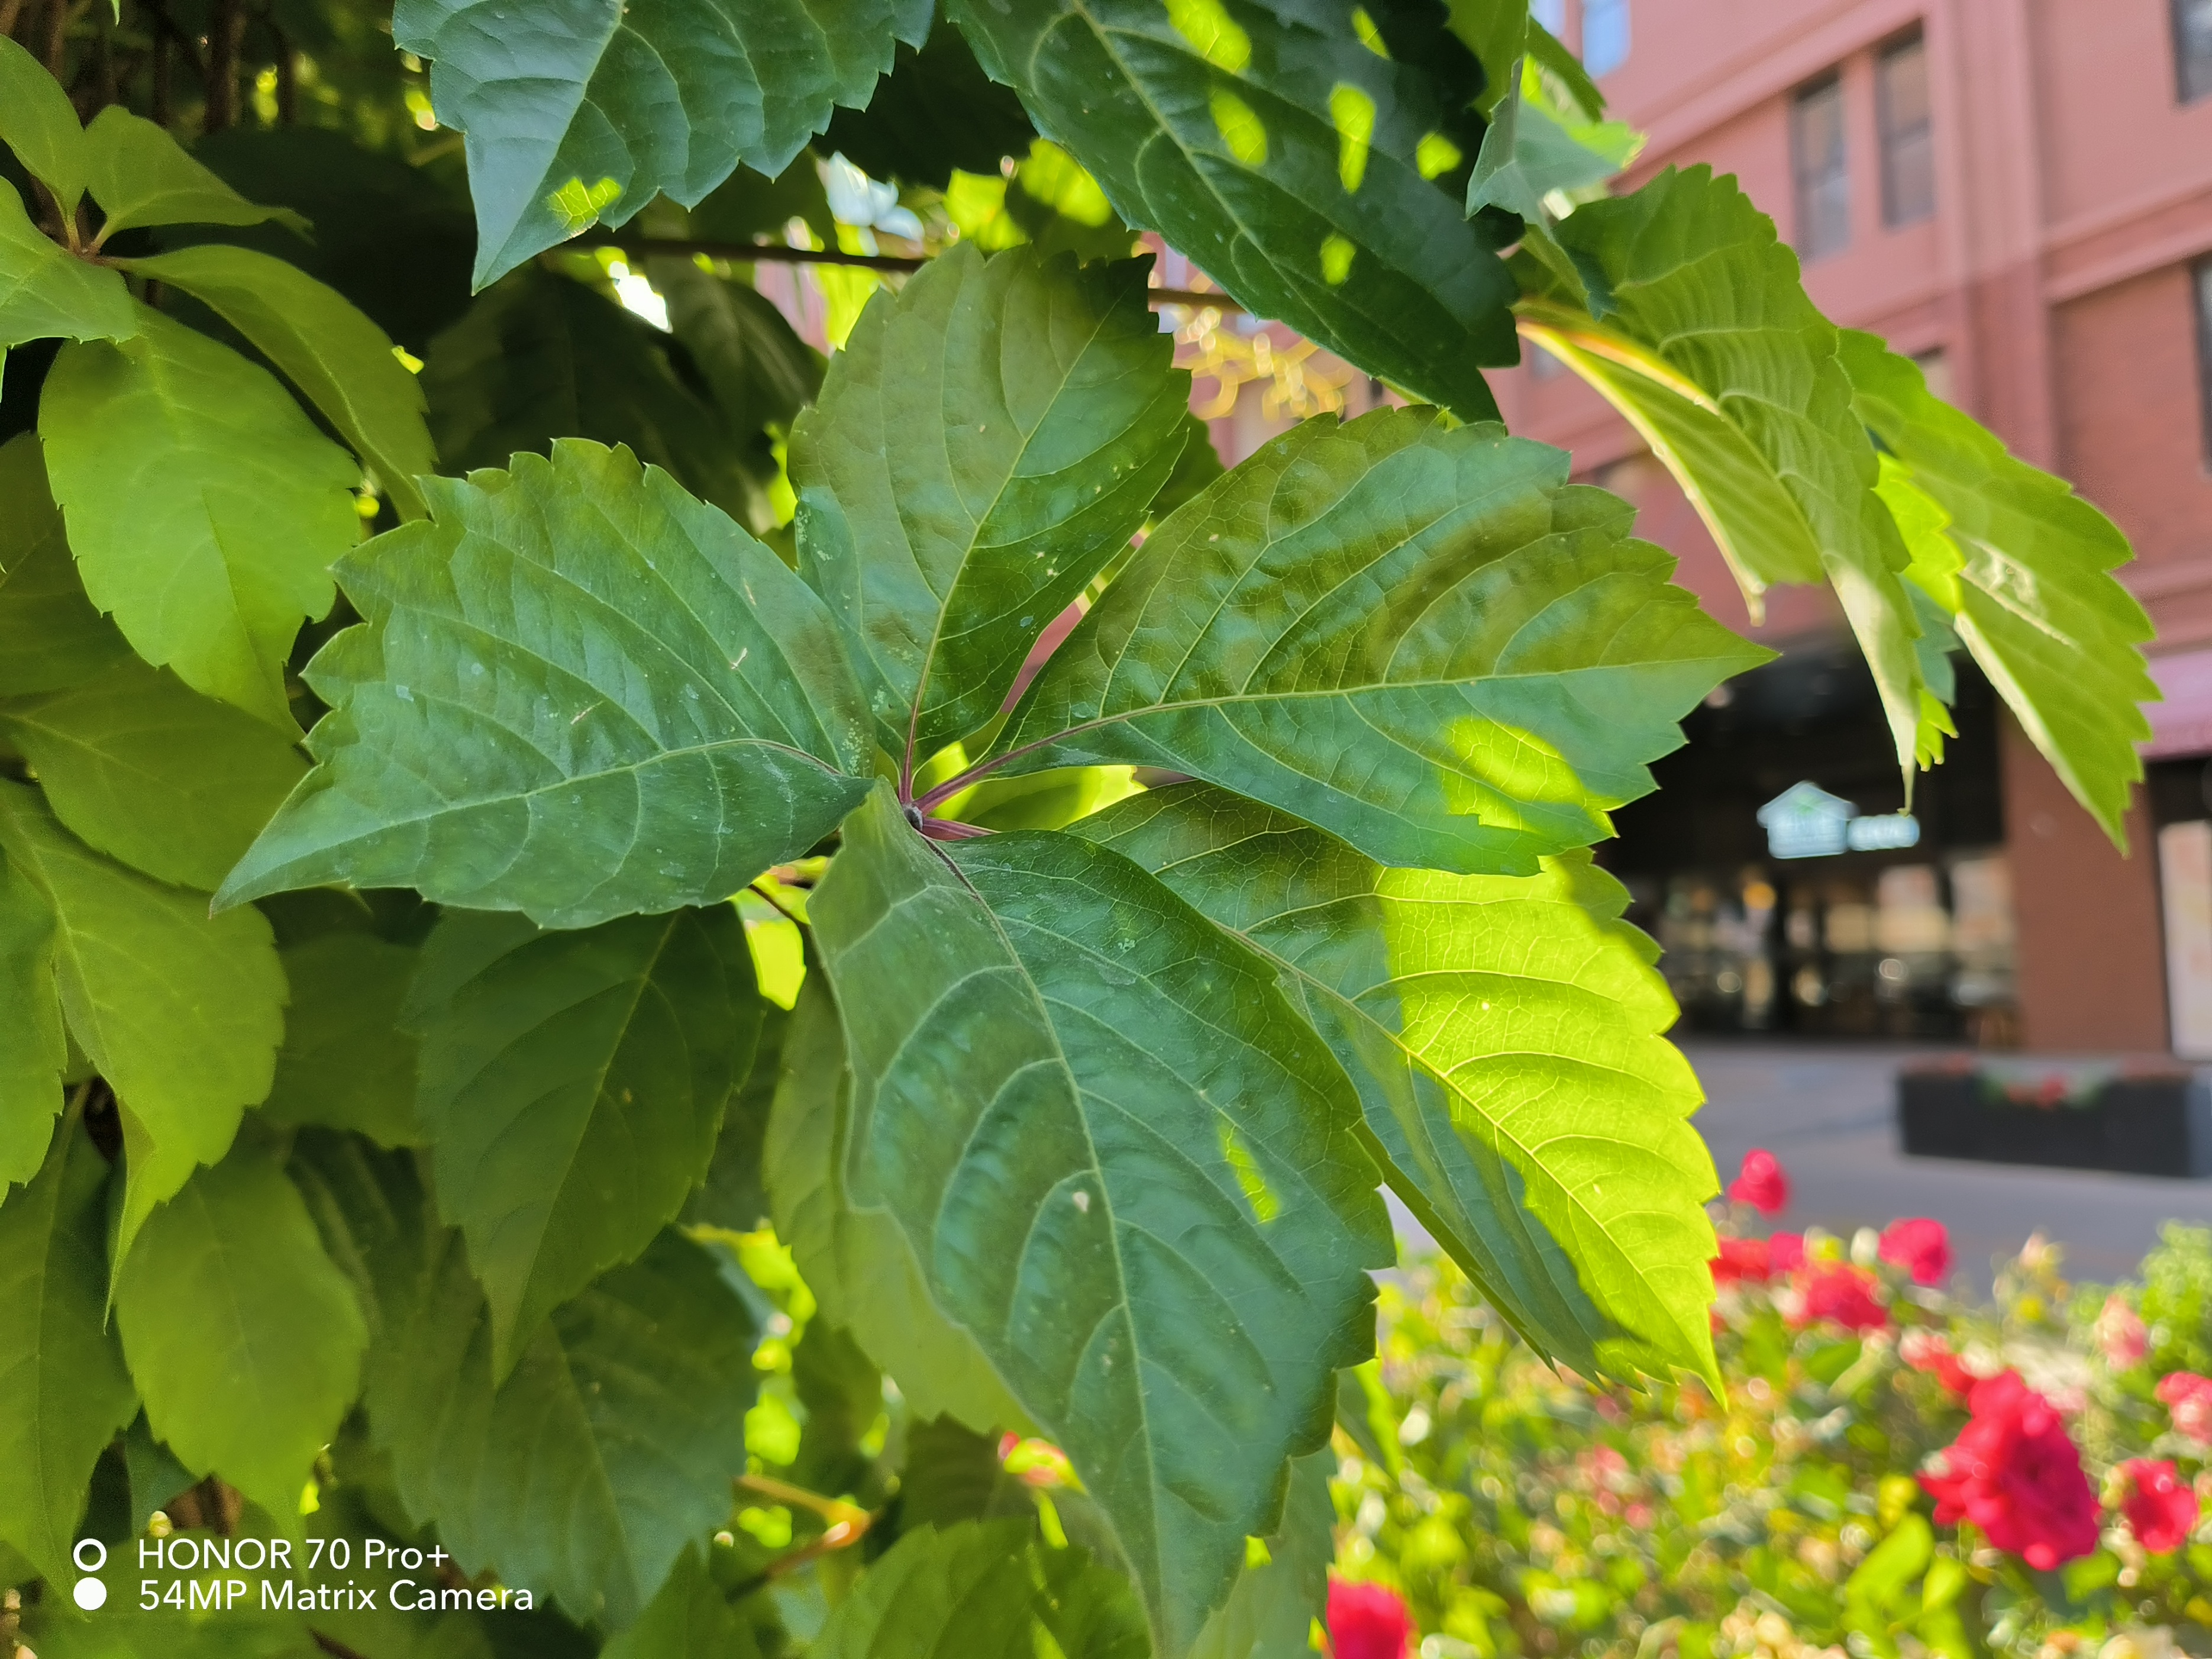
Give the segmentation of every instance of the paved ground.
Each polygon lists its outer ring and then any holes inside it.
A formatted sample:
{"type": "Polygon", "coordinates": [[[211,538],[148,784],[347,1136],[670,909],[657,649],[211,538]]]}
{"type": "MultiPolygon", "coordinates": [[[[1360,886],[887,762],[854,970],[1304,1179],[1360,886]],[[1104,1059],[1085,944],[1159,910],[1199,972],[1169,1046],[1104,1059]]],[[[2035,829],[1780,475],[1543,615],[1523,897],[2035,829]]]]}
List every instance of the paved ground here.
{"type": "Polygon", "coordinates": [[[1844,1233],[1902,1215],[1932,1215],[1950,1228],[1959,1266],[1986,1285],[1988,1262],[2014,1251],[2038,1226],[2067,1248],[2070,1274],[2078,1279],[2111,1279],[2125,1274],[2151,1244],[2166,1218],[2212,1224],[2212,1182],[2007,1167],[1905,1157],[1897,1146],[1893,1084],[1899,1064],[1943,1051],[1899,1047],[1809,1047],[1695,1039],[1683,1045],[1705,1083],[1710,1100],[1697,1119],[1727,1182],[1753,1146],[1765,1146],[1783,1161],[1795,1188],[1792,1206],[1774,1224],[1789,1229],[1815,1224],[1844,1233]]]}

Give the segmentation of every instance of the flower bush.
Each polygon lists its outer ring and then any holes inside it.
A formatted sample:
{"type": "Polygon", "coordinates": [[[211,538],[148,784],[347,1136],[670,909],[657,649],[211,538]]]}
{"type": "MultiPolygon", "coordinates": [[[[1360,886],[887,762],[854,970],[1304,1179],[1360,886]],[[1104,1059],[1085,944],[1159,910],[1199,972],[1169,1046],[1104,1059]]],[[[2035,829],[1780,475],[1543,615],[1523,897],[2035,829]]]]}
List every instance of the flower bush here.
{"type": "MultiPolygon", "coordinates": [[[[1727,1397],[1687,1378],[1640,1392],[1558,1373],[1515,1337],[1448,1262],[1415,1267],[1385,1284],[1382,1357],[1339,1415],[1340,1574],[1402,1597],[1423,1659],[1495,1659],[1510,1655],[1662,1659],[1917,1659],[1920,1655],[2120,1659],[2212,1651],[2212,1231],[2171,1226],[2131,1284],[2077,1289],[2063,1278],[2060,1250],[2038,1237],[2000,1270],[1986,1301],[1943,1288],[1950,1247],[1936,1223],[1911,1220],[1846,1240],[1817,1232],[1757,1236],[1724,1223],[1714,1321],[1727,1397]]],[[[1737,1224],[1787,1182],[1772,1160],[1737,1185],[1737,1224]]],[[[1340,1638],[1339,1659],[1364,1651],[1340,1638]]]]}

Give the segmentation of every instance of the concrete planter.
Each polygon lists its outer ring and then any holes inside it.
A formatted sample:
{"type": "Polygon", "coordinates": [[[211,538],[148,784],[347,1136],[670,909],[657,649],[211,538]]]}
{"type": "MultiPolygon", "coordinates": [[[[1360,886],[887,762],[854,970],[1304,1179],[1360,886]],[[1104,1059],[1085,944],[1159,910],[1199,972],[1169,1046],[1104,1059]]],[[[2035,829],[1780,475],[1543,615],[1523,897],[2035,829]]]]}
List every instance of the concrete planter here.
{"type": "Polygon", "coordinates": [[[2212,1176],[2212,1093],[2203,1080],[2189,1072],[2132,1073],[2052,1067],[2032,1085],[2024,1085],[2015,1067],[2008,1076],[1986,1068],[1905,1070],[1898,1076],[1898,1119],[1904,1151],[1909,1155],[2180,1177],[2212,1176]]]}

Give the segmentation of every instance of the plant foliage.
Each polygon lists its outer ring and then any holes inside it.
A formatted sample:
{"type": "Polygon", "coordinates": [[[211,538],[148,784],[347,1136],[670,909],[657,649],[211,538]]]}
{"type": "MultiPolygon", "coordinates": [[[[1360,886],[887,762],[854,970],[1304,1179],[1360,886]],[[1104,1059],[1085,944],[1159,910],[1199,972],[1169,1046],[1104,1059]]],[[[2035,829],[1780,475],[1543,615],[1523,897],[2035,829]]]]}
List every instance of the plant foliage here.
{"type": "Polygon", "coordinates": [[[1655,955],[1592,856],[1693,706],[1766,654],[1705,616],[1621,502],[1499,423],[1484,374],[1534,337],[1599,386],[1682,480],[1747,585],[1828,580],[1868,651],[1905,768],[1940,757],[1952,641],[1972,653],[2077,794],[2117,833],[2148,689],[2112,526],[1805,299],[1792,257],[1735,184],[1692,169],[1606,195],[1638,142],[1518,0],[1304,8],[1222,0],[506,3],[292,0],[269,11],[28,0],[0,17],[0,1278],[11,1316],[0,1370],[0,1638],[54,1656],[985,1654],[1264,1659],[1301,1650],[1326,1594],[1331,1435],[1376,1438],[1364,1383],[1394,1193],[1534,1350],[1588,1376],[1712,1378],[1711,1167],[1655,955]],[[1140,231],[1413,402],[1297,426],[1223,472],[1152,307],[1140,231]],[[155,1540],[290,1553],[236,1607],[216,1566],[137,1569],[155,1540]],[[106,1610],[82,1615],[77,1539],[110,1545],[106,1610]]]}

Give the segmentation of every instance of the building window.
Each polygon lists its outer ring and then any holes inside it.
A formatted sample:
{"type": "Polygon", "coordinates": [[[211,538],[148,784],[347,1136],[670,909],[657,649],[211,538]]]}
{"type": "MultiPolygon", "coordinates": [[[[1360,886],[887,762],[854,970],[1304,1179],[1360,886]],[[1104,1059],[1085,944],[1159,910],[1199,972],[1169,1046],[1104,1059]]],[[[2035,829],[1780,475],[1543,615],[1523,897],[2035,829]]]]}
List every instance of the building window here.
{"type": "Polygon", "coordinates": [[[2212,258],[2197,262],[2192,270],[2195,307],[2196,337],[2200,394],[2200,441],[2208,470],[2212,468],[2212,258]]]}
{"type": "Polygon", "coordinates": [[[1620,68],[1629,58],[1631,45],[1630,0],[1585,0],[1583,11],[1582,55],[1584,68],[1594,77],[1603,76],[1620,68]]]}
{"type": "Polygon", "coordinates": [[[1796,215],[1796,246],[1802,258],[1810,261],[1846,247],[1850,239],[1850,208],[1842,82],[1832,73],[1820,81],[1801,89],[1792,100],[1791,133],[1796,215]]]}
{"type": "Polygon", "coordinates": [[[1926,218],[1934,212],[1935,185],[1929,92],[1924,42],[1917,36],[1889,46],[1878,56],[1876,69],[1877,108],[1881,149],[1883,221],[1886,226],[1897,228],[1926,218]]]}
{"type": "Polygon", "coordinates": [[[2178,95],[2183,103],[2192,102],[2212,93],[2212,0],[2172,0],[2178,95]]]}

